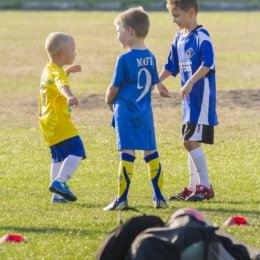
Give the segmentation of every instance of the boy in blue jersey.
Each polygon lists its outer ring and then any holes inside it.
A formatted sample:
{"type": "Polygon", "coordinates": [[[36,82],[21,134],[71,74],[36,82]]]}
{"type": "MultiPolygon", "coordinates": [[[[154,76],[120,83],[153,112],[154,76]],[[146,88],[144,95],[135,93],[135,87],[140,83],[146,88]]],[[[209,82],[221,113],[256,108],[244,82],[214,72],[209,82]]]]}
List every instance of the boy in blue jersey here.
{"type": "Polygon", "coordinates": [[[175,23],[181,31],[176,33],[168,59],[168,61],[160,75],[161,82],[171,75],[175,76],[180,72],[182,88],[180,90],[180,95],[182,99],[182,129],[181,134],[184,146],[188,152],[188,157],[190,177],[190,183],[188,188],[184,188],[184,190],[178,194],[169,198],[171,200],[201,201],[205,199],[210,199],[214,197],[214,191],[209,181],[205,156],[201,148],[201,143],[213,144],[214,138],[214,126],[218,125],[218,120],[216,112],[216,95],[215,72],[215,64],[213,46],[208,32],[201,26],[197,22],[198,5],[197,0],[167,0],[167,8],[171,14],[173,23],[175,23]]]}
{"type": "Polygon", "coordinates": [[[128,208],[127,196],[132,177],[135,158],[135,150],[142,150],[144,159],[148,166],[149,172],[154,193],[153,198],[154,208],[166,208],[168,206],[162,194],[163,175],[158,153],[156,147],[156,141],[154,128],[153,113],[151,105],[151,93],[155,84],[161,96],[170,97],[166,88],[160,83],[156,65],[156,60],[154,56],[145,46],[144,40],[148,32],[150,23],[148,15],[144,11],[142,7],[138,8],[131,8],[117,16],[114,22],[118,34],[117,38],[124,49],[130,49],[128,52],[118,57],[112,81],[106,92],[106,103],[113,113],[112,121],[111,125],[115,128],[117,140],[117,148],[120,152],[120,161],[118,173],[118,193],[116,199],[105,208],[104,211],[113,210],[124,210],[128,208]]]}

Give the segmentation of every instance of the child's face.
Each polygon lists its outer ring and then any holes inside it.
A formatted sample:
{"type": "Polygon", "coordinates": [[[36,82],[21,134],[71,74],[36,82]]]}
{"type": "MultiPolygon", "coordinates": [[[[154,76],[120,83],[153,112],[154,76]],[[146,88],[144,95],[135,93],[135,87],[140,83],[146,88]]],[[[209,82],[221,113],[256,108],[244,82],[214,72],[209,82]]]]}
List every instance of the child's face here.
{"type": "Polygon", "coordinates": [[[130,47],[130,42],[131,38],[130,35],[128,28],[124,28],[120,25],[116,25],[116,30],[118,34],[117,33],[117,38],[124,50],[125,49],[126,49],[130,47]]]}
{"type": "Polygon", "coordinates": [[[188,28],[191,20],[190,11],[185,11],[179,8],[175,8],[177,9],[173,9],[169,10],[170,14],[171,14],[173,23],[175,23],[178,27],[180,29],[184,29],[188,28]]]}
{"type": "Polygon", "coordinates": [[[68,65],[72,64],[74,60],[76,55],[75,50],[75,42],[72,40],[70,40],[67,44],[66,48],[63,51],[63,58],[64,64],[68,65]]]}

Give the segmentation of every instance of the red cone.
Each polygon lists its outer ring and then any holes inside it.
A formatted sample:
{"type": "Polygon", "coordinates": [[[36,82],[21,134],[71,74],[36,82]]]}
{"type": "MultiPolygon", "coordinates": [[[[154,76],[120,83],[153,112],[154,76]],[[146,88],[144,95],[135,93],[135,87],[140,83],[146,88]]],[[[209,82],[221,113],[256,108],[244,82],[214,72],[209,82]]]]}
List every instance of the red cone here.
{"type": "Polygon", "coordinates": [[[231,217],[222,225],[226,226],[230,226],[235,224],[236,225],[249,225],[249,224],[245,219],[245,218],[238,216],[233,216],[235,217],[231,217]]]}
{"type": "Polygon", "coordinates": [[[22,242],[26,242],[23,237],[17,234],[8,234],[4,236],[0,239],[0,244],[2,243],[11,242],[15,242],[17,243],[22,242]]]}

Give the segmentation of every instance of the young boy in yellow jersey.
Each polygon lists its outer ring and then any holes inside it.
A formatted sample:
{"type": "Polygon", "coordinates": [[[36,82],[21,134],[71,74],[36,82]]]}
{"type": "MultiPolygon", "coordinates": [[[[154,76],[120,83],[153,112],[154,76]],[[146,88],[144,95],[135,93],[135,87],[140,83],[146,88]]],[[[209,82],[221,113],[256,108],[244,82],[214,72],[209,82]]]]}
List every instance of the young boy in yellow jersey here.
{"type": "Polygon", "coordinates": [[[78,100],[73,94],[70,89],[70,84],[68,78],[68,74],[81,71],[81,65],[72,65],[63,70],[63,66],[72,64],[76,56],[74,39],[71,35],[59,32],[49,34],[45,42],[45,48],[50,60],[44,68],[41,79],[40,91],[39,116],[40,127],[47,145],[49,146],[52,157],[51,174],[51,182],[49,189],[53,194],[51,203],[67,203],[67,201],[76,201],[77,197],[71,192],[66,183],[72,176],[78,167],[81,160],[86,158],[84,147],[81,139],[75,126],[71,120],[71,115],[72,107],[78,106],[78,100]]]}

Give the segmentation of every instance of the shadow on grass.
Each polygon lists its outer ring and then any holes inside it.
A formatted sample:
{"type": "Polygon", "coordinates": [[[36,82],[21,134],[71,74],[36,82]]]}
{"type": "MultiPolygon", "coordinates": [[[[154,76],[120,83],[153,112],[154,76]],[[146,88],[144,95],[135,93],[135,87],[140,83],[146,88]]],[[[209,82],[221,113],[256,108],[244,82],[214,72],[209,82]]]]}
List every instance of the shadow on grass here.
{"type": "Polygon", "coordinates": [[[77,203],[77,207],[78,206],[88,209],[99,209],[103,211],[103,208],[107,206],[109,203],[105,204],[96,204],[84,203],[80,204],[82,203],[77,203]]]}
{"type": "Polygon", "coordinates": [[[249,203],[252,204],[256,206],[254,210],[242,209],[227,208],[228,204],[237,205],[247,205],[247,203],[246,202],[230,201],[228,203],[225,201],[214,201],[210,200],[212,201],[200,202],[196,202],[192,203],[182,202],[179,201],[175,202],[172,201],[168,203],[170,207],[174,206],[171,204],[175,203],[174,208],[175,206],[176,210],[182,208],[192,208],[202,212],[214,213],[232,215],[254,215],[254,217],[259,217],[260,215],[260,211],[258,210],[259,202],[253,202],[249,203]],[[216,208],[207,207],[211,205],[216,205],[216,208]]]}
{"type": "Polygon", "coordinates": [[[251,215],[260,216],[260,211],[256,209],[257,210],[250,210],[244,209],[246,210],[236,209],[226,209],[219,207],[217,209],[207,208],[204,206],[200,207],[196,207],[196,210],[201,211],[214,213],[214,212],[226,214],[230,214],[245,215],[251,215]]]}
{"type": "Polygon", "coordinates": [[[51,234],[61,234],[61,233],[65,234],[74,235],[82,237],[85,237],[89,235],[102,235],[104,234],[104,230],[89,230],[79,229],[61,228],[51,227],[45,228],[31,227],[24,227],[10,226],[6,226],[2,227],[1,225],[0,230],[1,231],[5,231],[9,232],[22,233],[26,232],[27,233],[32,233],[51,234]]]}

